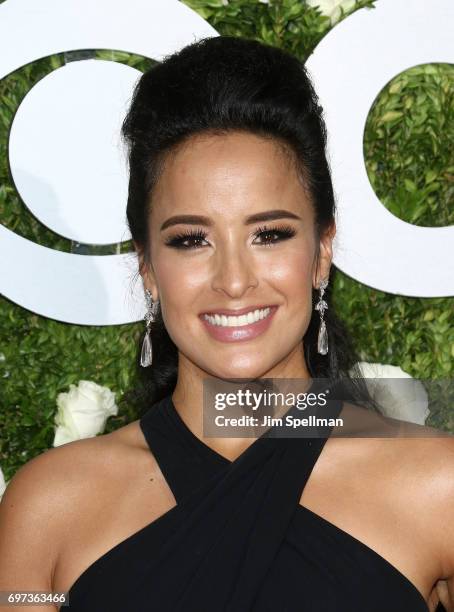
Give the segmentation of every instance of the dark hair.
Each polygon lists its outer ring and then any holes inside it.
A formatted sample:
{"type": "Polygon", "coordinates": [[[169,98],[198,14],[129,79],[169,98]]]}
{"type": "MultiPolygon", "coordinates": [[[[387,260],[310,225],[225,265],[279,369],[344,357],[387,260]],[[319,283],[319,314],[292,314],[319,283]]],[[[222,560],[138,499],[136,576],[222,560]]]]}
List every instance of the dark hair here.
{"type": "MultiPolygon", "coordinates": [[[[318,236],[331,225],[335,216],[335,203],[330,172],[326,156],[326,129],[316,94],[302,62],[283,50],[252,40],[228,36],[200,39],[168,57],[142,75],[135,89],[131,105],[123,125],[122,133],[128,146],[130,170],[127,217],[132,238],[143,252],[145,266],[149,264],[148,221],[153,192],[167,155],[189,137],[202,133],[224,133],[230,131],[245,131],[274,140],[290,151],[314,205],[316,231],[318,236]]],[[[330,298],[333,271],[326,294],[329,307],[325,315],[329,341],[329,353],[325,356],[317,352],[319,316],[315,309],[304,337],[304,353],[309,372],[313,378],[343,379],[349,382],[350,395],[360,393],[360,397],[370,401],[362,381],[352,381],[348,373],[357,360],[348,333],[334,312],[330,298]]],[[[143,379],[143,389],[136,390],[143,409],[173,391],[177,380],[178,352],[165,327],[160,312],[152,326],[153,364],[150,368],[139,368],[143,379]]],[[[313,291],[313,307],[319,292],[313,291]]]]}

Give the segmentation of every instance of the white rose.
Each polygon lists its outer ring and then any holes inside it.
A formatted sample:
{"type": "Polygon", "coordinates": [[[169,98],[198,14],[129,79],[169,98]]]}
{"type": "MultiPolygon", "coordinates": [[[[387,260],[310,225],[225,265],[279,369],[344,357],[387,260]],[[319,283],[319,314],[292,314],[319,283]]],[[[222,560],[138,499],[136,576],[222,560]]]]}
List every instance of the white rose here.
{"type": "Polygon", "coordinates": [[[340,19],[341,15],[341,9],[345,12],[351,10],[356,5],[356,0],[306,0],[307,5],[319,9],[322,14],[330,18],[332,26],[340,19]]]}
{"type": "Polygon", "coordinates": [[[4,476],[2,471],[0,467],[0,502],[6,488],[6,484],[4,476]]]}
{"type": "Polygon", "coordinates": [[[93,437],[98,433],[103,432],[109,416],[118,414],[118,408],[115,403],[115,394],[107,388],[90,381],[81,380],[77,387],[71,383],[69,392],[59,394],[57,398],[58,411],[55,417],[56,428],[53,446],[58,446],[79,439],[93,437]]]}
{"type": "MultiPolygon", "coordinates": [[[[428,406],[428,395],[421,381],[415,380],[398,366],[386,365],[375,363],[359,362],[358,364],[372,398],[378,403],[384,416],[423,425],[430,413],[428,406]],[[401,379],[410,379],[407,383],[401,379]]],[[[353,368],[349,374],[352,375],[353,368]]]]}

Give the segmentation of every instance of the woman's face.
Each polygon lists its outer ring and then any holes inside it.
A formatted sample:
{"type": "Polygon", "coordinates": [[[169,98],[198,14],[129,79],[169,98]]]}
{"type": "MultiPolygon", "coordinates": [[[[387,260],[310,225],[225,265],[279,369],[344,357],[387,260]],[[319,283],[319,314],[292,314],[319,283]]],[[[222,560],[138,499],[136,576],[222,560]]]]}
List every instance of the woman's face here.
{"type": "Polygon", "coordinates": [[[330,272],[332,232],[317,243],[314,226],[314,213],[308,194],[300,182],[293,164],[276,143],[249,133],[234,132],[223,135],[201,135],[193,137],[168,158],[153,194],[149,225],[151,264],[144,275],[144,284],[160,302],[163,319],[168,332],[179,351],[179,367],[222,378],[308,377],[302,349],[302,339],[311,318],[311,290],[330,272]],[[259,310],[261,319],[229,319],[224,310],[253,312],[259,310]],[[320,246],[318,273],[316,269],[316,250],[320,246]]]}

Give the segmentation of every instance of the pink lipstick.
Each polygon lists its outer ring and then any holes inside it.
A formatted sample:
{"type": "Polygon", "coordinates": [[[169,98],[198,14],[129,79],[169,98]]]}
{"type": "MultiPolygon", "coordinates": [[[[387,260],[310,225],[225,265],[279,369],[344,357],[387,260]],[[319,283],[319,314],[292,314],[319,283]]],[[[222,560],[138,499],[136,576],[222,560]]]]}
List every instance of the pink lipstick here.
{"type": "MultiPolygon", "coordinates": [[[[267,316],[259,320],[249,324],[238,326],[229,326],[215,325],[206,319],[204,314],[199,315],[199,317],[212,338],[224,342],[234,342],[251,340],[265,332],[271,324],[274,314],[279,306],[267,306],[270,310],[267,316]]],[[[216,314],[223,314],[222,309],[216,314]]],[[[241,314],[246,314],[239,311],[235,311],[241,314]]]]}

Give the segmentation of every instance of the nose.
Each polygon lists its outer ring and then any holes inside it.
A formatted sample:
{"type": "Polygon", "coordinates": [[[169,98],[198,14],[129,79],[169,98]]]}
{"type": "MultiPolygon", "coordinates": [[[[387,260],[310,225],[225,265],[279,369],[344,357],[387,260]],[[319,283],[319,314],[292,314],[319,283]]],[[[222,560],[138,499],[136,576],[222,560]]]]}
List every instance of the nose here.
{"type": "Polygon", "coordinates": [[[258,284],[258,279],[252,256],[242,250],[233,244],[216,252],[212,284],[213,290],[222,292],[231,298],[239,298],[250,288],[255,288],[258,284]]]}

